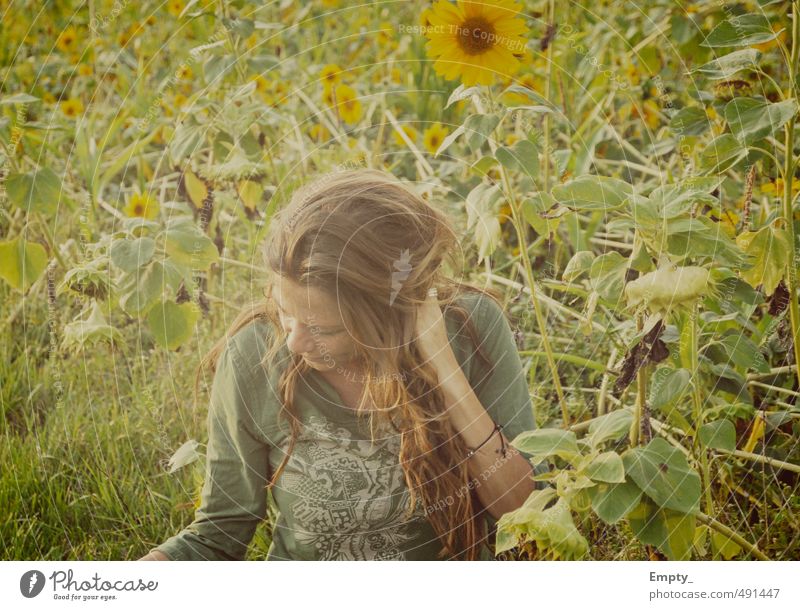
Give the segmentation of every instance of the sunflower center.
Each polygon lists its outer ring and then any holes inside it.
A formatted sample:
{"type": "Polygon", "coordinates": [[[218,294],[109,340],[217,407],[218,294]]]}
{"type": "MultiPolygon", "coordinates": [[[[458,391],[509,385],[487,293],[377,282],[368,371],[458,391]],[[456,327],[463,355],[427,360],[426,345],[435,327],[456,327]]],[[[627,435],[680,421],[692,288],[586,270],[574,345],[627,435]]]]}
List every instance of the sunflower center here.
{"type": "Polygon", "coordinates": [[[470,55],[477,55],[485,52],[494,46],[497,41],[494,28],[491,23],[482,17],[478,16],[465,20],[458,29],[458,42],[463,51],[470,55]]]}
{"type": "Polygon", "coordinates": [[[140,217],[144,215],[145,210],[143,205],[141,204],[136,204],[134,207],[133,211],[134,215],[140,217]]]}

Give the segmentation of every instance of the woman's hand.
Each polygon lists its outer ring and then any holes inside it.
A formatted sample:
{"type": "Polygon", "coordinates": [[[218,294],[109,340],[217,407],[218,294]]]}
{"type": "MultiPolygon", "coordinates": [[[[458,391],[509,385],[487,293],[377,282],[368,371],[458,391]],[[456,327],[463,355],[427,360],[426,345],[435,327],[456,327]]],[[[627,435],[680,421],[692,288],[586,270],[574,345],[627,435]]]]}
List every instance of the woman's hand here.
{"type": "Polygon", "coordinates": [[[163,552],[156,550],[151,551],[151,552],[136,561],[168,561],[170,560],[163,552]]]}
{"type": "Polygon", "coordinates": [[[435,293],[435,289],[431,289],[425,301],[419,308],[417,313],[416,336],[416,343],[421,355],[425,360],[434,365],[450,366],[456,361],[455,356],[450,346],[444,318],[438,302],[438,298],[435,293]]]}

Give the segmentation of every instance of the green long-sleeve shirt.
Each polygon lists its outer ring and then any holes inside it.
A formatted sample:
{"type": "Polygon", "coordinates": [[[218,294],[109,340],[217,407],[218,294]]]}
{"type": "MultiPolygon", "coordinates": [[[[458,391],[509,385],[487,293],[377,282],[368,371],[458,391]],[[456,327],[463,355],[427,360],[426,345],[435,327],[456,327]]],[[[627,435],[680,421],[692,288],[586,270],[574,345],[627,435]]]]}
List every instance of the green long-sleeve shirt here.
{"type": "MultiPolygon", "coordinates": [[[[400,439],[397,434],[376,435],[375,445],[371,444],[366,418],[341,404],[337,391],[313,370],[297,384],[295,399],[302,426],[290,459],[271,493],[278,513],[268,560],[365,560],[379,559],[434,560],[442,547],[424,513],[420,500],[410,520],[405,518],[409,494],[398,459],[400,439]]],[[[278,380],[289,353],[284,345],[271,366],[261,366],[272,331],[268,323],[255,322],[237,332],[220,357],[212,385],[209,409],[205,480],[194,522],[155,548],[174,560],[241,560],[267,508],[266,485],[288,451],[288,422],[279,420],[278,380]]],[[[479,400],[509,439],[536,427],[529,391],[513,335],[502,309],[490,298],[468,292],[458,300],[470,313],[484,352],[496,366],[488,369],[475,354],[476,348],[456,316],[446,311],[445,320],[452,349],[479,400]]],[[[492,559],[488,546],[482,544],[481,559],[492,559]]],[[[496,521],[485,511],[488,526],[493,527],[496,521]]],[[[445,507],[449,499],[441,498],[438,506],[445,507]]]]}

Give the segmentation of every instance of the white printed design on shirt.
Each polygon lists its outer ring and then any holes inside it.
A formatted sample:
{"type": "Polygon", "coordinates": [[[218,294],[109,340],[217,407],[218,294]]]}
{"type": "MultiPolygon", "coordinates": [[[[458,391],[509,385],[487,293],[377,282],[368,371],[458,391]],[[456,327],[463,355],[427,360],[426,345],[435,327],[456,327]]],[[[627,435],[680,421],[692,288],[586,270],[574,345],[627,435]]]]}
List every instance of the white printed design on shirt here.
{"type": "Polygon", "coordinates": [[[314,557],[321,560],[404,560],[403,549],[420,534],[425,517],[420,498],[410,521],[405,516],[409,494],[398,460],[400,439],[398,435],[390,433],[382,439],[377,433],[374,446],[367,440],[354,440],[350,431],[316,415],[310,415],[296,444],[278,485],[285,491],[297,497],[289,510],[293,533],[298,546],[311,545],[315,548],[314,557]]]}

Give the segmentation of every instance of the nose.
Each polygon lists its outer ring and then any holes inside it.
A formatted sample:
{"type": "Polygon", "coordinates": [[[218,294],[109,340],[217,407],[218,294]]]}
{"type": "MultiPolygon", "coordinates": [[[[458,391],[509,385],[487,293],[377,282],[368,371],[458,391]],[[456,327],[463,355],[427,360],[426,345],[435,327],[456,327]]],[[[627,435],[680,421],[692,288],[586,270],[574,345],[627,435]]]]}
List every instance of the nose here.
{"type": "Polygon", "coordinates": [[[290,351],[297,354],[315,353],[316,342],[314,336],[310,331],[309,327],[300,323],[293,322],[289,324],[287,339],[287,346],[290,351]]]}

